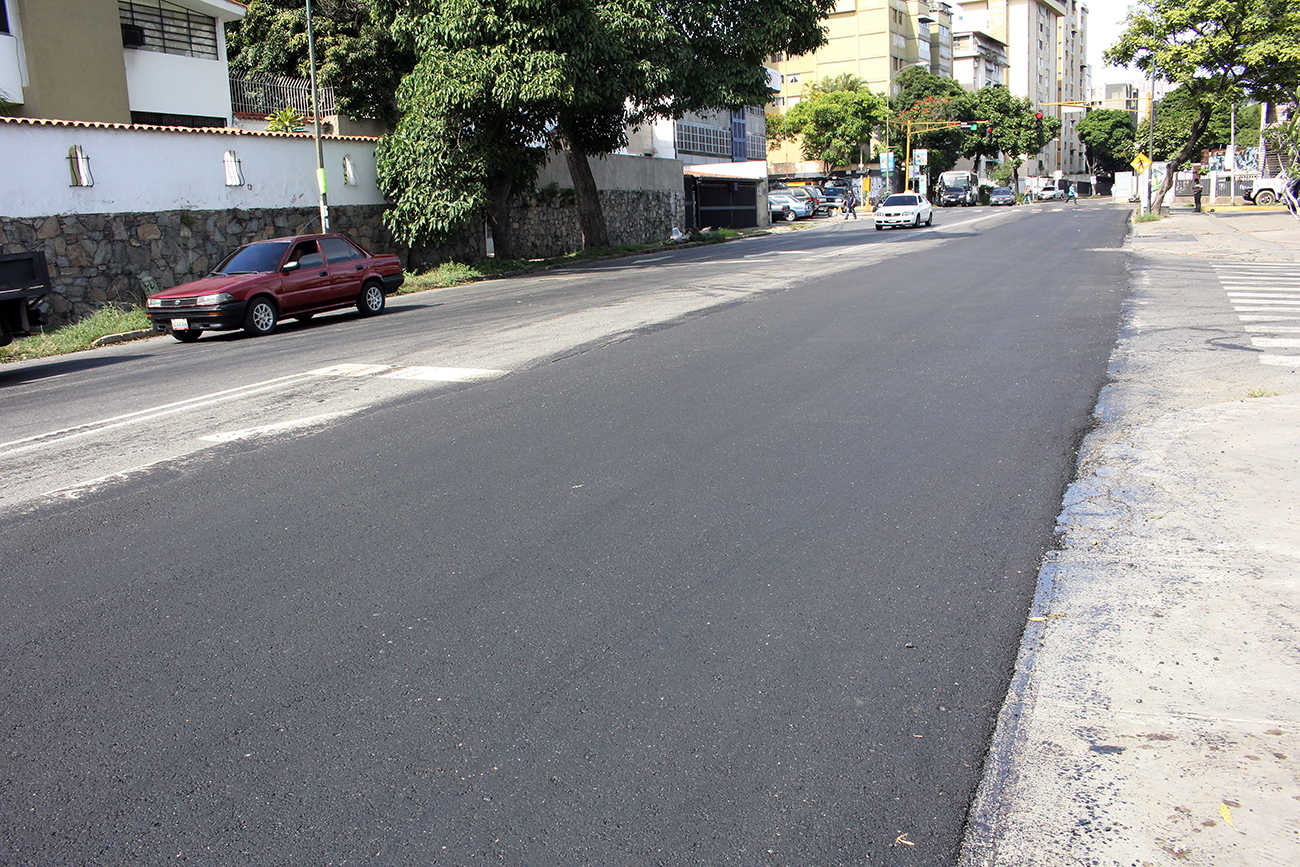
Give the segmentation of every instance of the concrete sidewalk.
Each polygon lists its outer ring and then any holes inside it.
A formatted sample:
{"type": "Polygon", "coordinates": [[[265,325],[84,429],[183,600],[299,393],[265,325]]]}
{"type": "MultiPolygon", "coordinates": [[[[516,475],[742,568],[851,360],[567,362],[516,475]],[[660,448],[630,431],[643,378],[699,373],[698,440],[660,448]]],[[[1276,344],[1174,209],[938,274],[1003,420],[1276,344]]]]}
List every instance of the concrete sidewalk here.
{"type": "Polygon", "coordinates": [[[1069,488],[1058,524],[1063,546],[1046,557],[1015,675],[968,825],[961,864],[975,865],[1300,865],[1300,452],[1300,364],[1256,347],[1293,344],[1284,338],[1260,344],[1235,310],[1222,282],[1250,268],[1276,274],[1274,293],[1289,284],[1297,307],[1291,316],[1269,314],[1271,330],[1300,334],[1300,224],[1287,212],[1192,213],[1178,210],[1159,222],[1135,224],[1129,243],[1133,283],[1124,322],[1097,410],[1098,425],[1081,447],[1078,480],[1069,488]]]}

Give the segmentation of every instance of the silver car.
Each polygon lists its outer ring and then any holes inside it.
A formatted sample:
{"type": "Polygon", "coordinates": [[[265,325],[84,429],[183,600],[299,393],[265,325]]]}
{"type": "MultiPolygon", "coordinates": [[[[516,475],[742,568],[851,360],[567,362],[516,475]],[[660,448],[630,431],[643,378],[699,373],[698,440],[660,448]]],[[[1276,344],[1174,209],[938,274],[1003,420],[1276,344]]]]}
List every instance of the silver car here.
{"type": "Polygon", "coordinates": [[[906,226],[919,227],[923,223],[928,226],[932,224],[933,216],[933,209],[926,197],[917,193],[908,192],[890,195],[876,208],[874,216],[875,226],[878,231],[888,226],[906,226]]]}

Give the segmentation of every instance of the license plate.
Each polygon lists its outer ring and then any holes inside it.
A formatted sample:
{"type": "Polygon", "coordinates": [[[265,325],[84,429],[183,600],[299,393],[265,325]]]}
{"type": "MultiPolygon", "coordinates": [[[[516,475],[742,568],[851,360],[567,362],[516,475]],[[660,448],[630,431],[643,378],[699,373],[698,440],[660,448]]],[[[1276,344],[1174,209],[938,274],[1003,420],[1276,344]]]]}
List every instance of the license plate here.
{"type": "Polygon", "coordinates": [[[189,327],[187,319],[179,318],[174,318],[170,320],[170,327],[174,330],[188,330],[189,327]]]}

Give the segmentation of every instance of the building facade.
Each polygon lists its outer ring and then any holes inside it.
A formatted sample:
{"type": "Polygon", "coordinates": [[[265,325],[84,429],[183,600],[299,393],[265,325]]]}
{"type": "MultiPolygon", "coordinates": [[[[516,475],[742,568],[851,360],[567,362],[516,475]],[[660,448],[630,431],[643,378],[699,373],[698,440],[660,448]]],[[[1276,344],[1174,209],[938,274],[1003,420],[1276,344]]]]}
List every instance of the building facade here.
{"type": "Polygon", "coordinates": [[[17,104],[15,115],[34,118],[197,127],[225,127],[233,121],[223,25],[243,17],[246,7],[231,0],[0,0],[0,87],[9,102],[17,104]]]}
{"type": "Polygon", "coordinates": [[[1008,56],[1006,43],[980,31],[966,31],[953,34],[953,78],[969,91],[988,86],[1007,86],[1008,56]]]}

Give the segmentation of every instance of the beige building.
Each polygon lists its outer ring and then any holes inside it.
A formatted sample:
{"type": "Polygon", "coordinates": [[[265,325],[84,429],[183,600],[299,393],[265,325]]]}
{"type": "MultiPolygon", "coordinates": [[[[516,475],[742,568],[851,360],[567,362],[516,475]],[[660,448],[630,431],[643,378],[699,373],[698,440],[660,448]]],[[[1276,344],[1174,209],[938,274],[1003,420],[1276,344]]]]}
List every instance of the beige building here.
{"type": "MultiPolygon", "coordinates": [[[[1060,117],[1059,107],[1051,104],[1058,101],[1060,72],[1059,45],[1062,20],[1067,16],[1069,0],[968,0],[962,4],[963,13],[960,29],[986,33],[1006,45],[1008,65],[1006,84],[1015,95],[1029,98],[1048,115],[1060,117]]],[[[1059,148],[1050,142],[1039,155],[1031,155],[1022,174],[1048,176],[1058,169],[1059,148]]]]}
{"type": "MultiPolygon", "coordinates": [[[[904,69],[920,65],[935,74],[951,77],[953,73],[952,14],[949,4],[927,0],[840,0],[826,21],[828,44],[810,54],[796,57],[776,56],[772,64],[780,76],[779,91],[771,110],[782,112],[802,100],[806,88],[824,79],[849,74],[863,79],[874,93],[894,92],[893,78],[904,69]]],[[[819,174],[823,168],[819,163],[805,161],[796,144],[788,143],[767,155],[773,174],[819,174]]]]}
{"type": "Polygon", "coordinates": [[[968,90],[975,90],[988,86],[1007,86],[1008,57],[1006,44],[980,31],[967,31],[953,34],[953,78],[968,90]]]}
{"type": "Polygon", "coordinates": [[[243,17],[245,6],[231,0],[0,0],[0,89],[20,117],[119,123],[146,123],[183,126],[227,126],[232,118],[223,24],[243,17]]]}
{"type": "MultiPolygon", "coordinates": [[[[1082,103],[1088,101],[1091,82],[1086,57],[1087,7],[1077,0],[1064,0],[1067,10],[1065,17],[1061,20],[1058,33],[1058,49],[1059,69],[1056,102],[1082,103]]],[[[1085,179],[1089,177],[1084,150],[1075,128],[1085,113],[1084,109],[1077,107],[1061,107],[1062,132],[1056,140],[1056,165],[1066,177],[1085,179]]]]}

